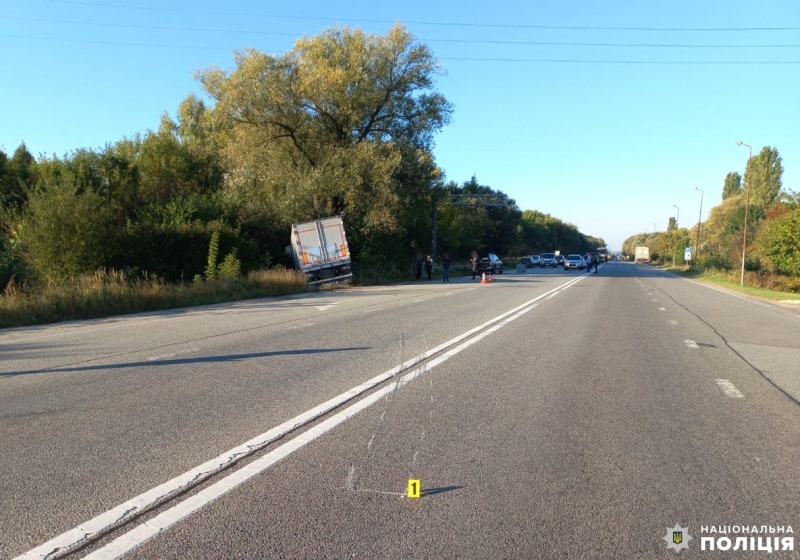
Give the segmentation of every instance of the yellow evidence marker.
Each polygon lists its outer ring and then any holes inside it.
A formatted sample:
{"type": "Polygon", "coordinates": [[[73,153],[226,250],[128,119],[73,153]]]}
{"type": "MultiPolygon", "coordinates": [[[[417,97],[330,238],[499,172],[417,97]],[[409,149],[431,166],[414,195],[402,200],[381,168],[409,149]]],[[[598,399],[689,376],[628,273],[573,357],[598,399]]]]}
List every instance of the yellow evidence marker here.
{"type": "Polygon", "coordinates": [[[420,479],[408,479],[408,489],[407,496],[410,498],[417,499],[421,497],[421,483],[420,479]]]}

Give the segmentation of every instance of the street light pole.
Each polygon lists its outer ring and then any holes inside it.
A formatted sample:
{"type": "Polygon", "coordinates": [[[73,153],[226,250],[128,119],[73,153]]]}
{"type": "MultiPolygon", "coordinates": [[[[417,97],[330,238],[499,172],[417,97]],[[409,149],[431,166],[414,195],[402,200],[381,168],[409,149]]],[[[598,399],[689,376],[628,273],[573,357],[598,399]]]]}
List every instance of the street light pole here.
{"type": "Polygon", "coordinates": [[[701,226],[702,212],[702,205],[703,201],[704,191],[698,187],[695,187],[694,190],[702,192],[701,193],[700,210],[698,222],[697,233],[697,238],[695,256],[695,272],[699,264],[700,237],[701,226]]]}
{"type": "Polygon", "coordinates": [[[752,180],[751,169],[750,169],[752,157],[752,147],[738,140],[737,145],[741,146],[743,145],[749,147],[749,153],[747,169],[746,200],[743,241],[742,255],[741,274],[740,285],[743,286],[745,265],[746,243],[747,239],[747,227],[749,204],[749,196],[750,184],[752,180]]]}
{"type": "MultiPolygon", "coordinates": [[[[673,205],[677,210],[677,215],[675,225],[675,231],[677,232],[679,221],[679,216],[680,210],[678,206],[674,204],[673,205]]],[[[675,266],[676,254],[676,252],[677,246],[675,245],[674,244],[673,257],[673,270],[675,266]]]]}

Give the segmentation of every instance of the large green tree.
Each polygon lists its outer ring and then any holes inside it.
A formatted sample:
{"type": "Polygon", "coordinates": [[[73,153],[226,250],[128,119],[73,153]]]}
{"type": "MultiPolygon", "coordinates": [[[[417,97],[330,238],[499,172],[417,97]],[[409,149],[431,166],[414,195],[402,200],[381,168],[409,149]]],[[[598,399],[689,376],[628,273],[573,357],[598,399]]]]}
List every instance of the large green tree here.
{"type": "Polygon", "coordinates": [[[766,219],[760,231],[755,244],[760,255],[766,259],[768,268],[781,274],[800,276],[800,203],[800,196],[795,195],[792,204],[786,204],[784,208],[775,219],[766,219]]]}
{"type": "Polygon", "coordinates": [[[218,124],[224,128],[225,156],[228,171],[226,187],[247,206],[281,224],[333,214],[344,214],[357,249],[383,233],[400,233],[407,210],[420,199],[430,208],[430,191],[438,173],[431,156],[433,134],[449,121],[451,105],[434,90],[435,77],[442,71],[427,46],[420,43],[400,24],[380,36],[367,34],[358,29],[336,28],[297,41],[292,51],[280,56],[251,50],[236,53],[236,67],[232,72],[212,67],[199,74],[203,87],[216,101],[214,112],[218,124]]]}
{"type": "Polygon", "coordinates": [[[782,161],[777,149],[766,145],[758,155],[753,157],[750,163],[750,170],[745,173],[745,184],[749,186],[750,191],[749,198],[752,207],[765,211],[777,198],[782,186],[782,176],[783,172],[782,161]]]}
{"type": "Polygon", "coordinates": [[[722,199],[724,200],[731,196],[740,194],[742,186],[742,176],[737,172],[729,172],[725,178],[722,194],[722,199]]]}
{"type": "Polygon", "coordinates": [[[0,208],[6,207],[19,208],[24,204],[34,181],[35,168],[36,164],[33,156],[28,150],[26,145],[21,143],[10,158],[0,150],[0,208]]]}

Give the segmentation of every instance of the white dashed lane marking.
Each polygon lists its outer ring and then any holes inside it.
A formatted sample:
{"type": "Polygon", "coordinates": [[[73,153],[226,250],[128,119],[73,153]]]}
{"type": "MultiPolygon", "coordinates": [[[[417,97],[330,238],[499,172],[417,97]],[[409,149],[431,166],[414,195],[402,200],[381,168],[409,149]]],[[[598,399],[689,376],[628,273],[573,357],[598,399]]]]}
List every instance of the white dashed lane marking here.
{"type": "Polygon", "coordinates": [[[717,384],[728,397],[735,398],[744,398],[744,396],[729,380],[723,379],[714,379],[717,384]]]}
{"type": "Polygon", "coordinates": [[[147,361],[155,361],[164,359],[168,359],[182,354],[186,354],[191,352],[195,352],[201,350],[198,348],[191,348],[187,349],[168,354],[161,355],[147,358],[147,361]]]}
{"type": "Polygon", "coordinates": [[[684,342],[686,343],[687,347],[692,348],[699,348],[699,347],[695,341],[691,340],[685,340],[684,342]]]}

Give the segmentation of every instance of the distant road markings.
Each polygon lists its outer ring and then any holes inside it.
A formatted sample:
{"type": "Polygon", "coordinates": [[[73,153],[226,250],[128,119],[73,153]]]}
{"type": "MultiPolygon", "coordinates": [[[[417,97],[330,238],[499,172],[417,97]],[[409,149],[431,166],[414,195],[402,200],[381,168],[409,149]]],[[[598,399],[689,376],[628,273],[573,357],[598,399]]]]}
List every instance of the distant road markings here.
{"type": "Polygon", "coordinates": [[[171,358],[175,356],[192,352],[195,352],[201,350],[198,348],[190,348],[192,349],[187,349],[167,354],[147,358],[147,361],[153,361],[171,358]]]}
{"type": "Polygon", "coordinates": [[[659,300],[655,299],[652,299],[653,302],[657,302],[659,300]]]}
{"type": "Polygon", "coordinates": [[[669,320],[669,322],[672,326],[673,325],[677,326],[678,324],[678,322],[674,320],[669,320]]]}
{"type": "Polygon", "coordinates": [[[266,454],[128,532],[85,558],[102,559],[118,558],[131,550],[274,464],[392,392],[498,330],[583,279],[585,275],[571,280],[443,343],[291,419],[195,468],[133,498],[18,556],[16,560],[43,560],[60,551],[66,551],[81,545],[169,498],[192,487],[228,466],[233,462],[248,456],[292,432],[325,415],[403,372],[441,352],[445,353],[349,406],[266,454]]]}
{"type": "Polygon", "coordinates": [[[314,306],[320,311],[325,311],[341,303],[342,302],[333,302],[331,303],[326,305],[320,306],[314,306]]]}
{"type": "Polygon", "coordinates": [[[666,311],[666,309],[662,307],[657,308],[661,311],[666,311]]]}
{"type": "Polygon", "coordinates": [[[286,330],[293,330],[304,327],[308,326],[312,326],[316,324],[317,323],[312,322],[308,322],[300,325],[298,325],[286,327],[286,330]]]}
{"type": "Polygon", "coordinates": [[[698,344],[694,341],[692,340],[685,340],[684,342],[686,343],[687,347],[692,348],[699,348],[698,344]]]}
{"type": "Polygon", "coordinates": [[[714,379],[717,384],[728,397],[735,398],[744,398],[744,396],[729,380],[723,379],[714,379]]]}
{"type": "Polygon", "coordinates": [[[382,308],[375,308],[366,310],[365,313],[371,313],[383,310],[384,308],[380,307],[382,308]]]}

